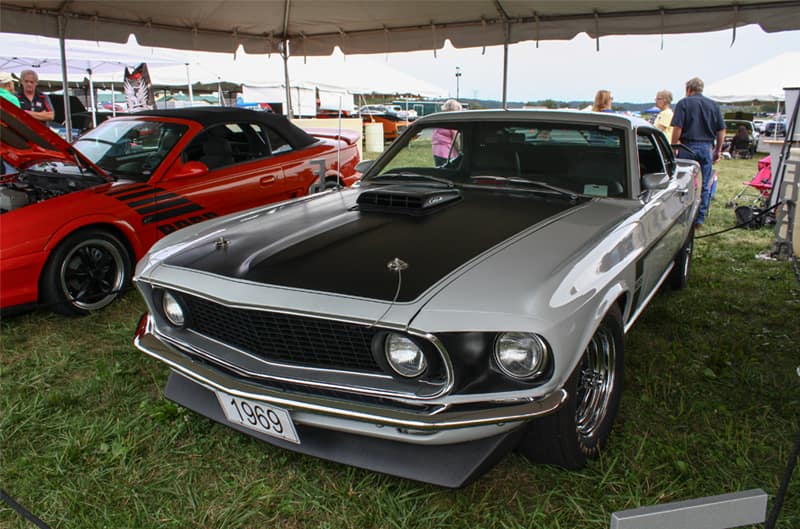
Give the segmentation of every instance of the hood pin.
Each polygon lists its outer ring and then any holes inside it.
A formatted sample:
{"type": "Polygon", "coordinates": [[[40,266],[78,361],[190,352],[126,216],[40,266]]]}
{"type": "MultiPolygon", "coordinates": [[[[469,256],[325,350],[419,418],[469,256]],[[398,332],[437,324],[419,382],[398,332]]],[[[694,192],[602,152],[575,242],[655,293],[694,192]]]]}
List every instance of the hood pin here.
{"type": "Polygon", "coordinates": [[[215,245],[215,249],[218,250],[226,250],[230,244],[230,242],[223,237],[218,237],[220,238],[216,240],[215,245]]]}
{"type": "Polygon", "coordinates": [[[399,272],[407,269],[409,265],[407,263],[396,257],[394,259],[387,263],[387,268],[394,272],[399,272]]]}

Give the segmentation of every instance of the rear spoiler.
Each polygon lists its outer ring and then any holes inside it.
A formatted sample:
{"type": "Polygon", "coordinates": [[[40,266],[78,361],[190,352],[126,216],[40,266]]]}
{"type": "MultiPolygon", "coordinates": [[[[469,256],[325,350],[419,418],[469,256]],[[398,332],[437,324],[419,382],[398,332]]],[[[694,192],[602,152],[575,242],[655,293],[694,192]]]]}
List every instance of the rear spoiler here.
{"type": "Polygon", "coordinates": [[[318,128],[304,128],[303,130],[315,137],[344,141],[349,145],[355,144],[361,139],[361,133],[359,132],[348,129],[336,130],[338,129],[318,128]]]}

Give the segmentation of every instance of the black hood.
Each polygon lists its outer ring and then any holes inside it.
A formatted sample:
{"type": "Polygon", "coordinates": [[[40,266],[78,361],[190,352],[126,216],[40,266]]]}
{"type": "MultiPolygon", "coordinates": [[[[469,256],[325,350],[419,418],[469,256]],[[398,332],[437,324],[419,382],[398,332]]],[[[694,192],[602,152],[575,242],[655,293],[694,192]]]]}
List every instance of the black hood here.
{"type": "Polygon", "coordinates": [[[265,220],[262,234],[256,235],[238,236],[235,231],[225,236],[230,242],[223,254],[213,248],[195,249],[170,257],[166,263],[260,283],[391,301],[397,290],[397,272],[389,269],[388,263],[397,258],[409,265],[402,272],[402,284],[397,300],[401,302],[413,301],[437,282],[462,265],[505,240],[586,200],[572,201],[523,192],[517,194],[479,190],[462,190],[460,199],[424,215],[414,215],[376,210],[360,211],[354,199],[345,210],[339,209],[333,222],[320,223],[318,228],[298,222],[294,232],[305,230],[309,233],[295,243],[270,252],[261,251],[272,242],[270,225],[280,221],[280,214],[265,220]]]}

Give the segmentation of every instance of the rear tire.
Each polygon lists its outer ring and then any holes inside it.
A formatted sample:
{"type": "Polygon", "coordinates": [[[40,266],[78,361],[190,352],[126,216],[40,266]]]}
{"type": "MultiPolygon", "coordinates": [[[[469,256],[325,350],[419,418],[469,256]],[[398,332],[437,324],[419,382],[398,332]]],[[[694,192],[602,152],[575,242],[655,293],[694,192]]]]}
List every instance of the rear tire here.
{"type": "Polygon", "coordinates": [[[669,277],[669,281],[670,285],[673,290],[680,290],[685,288],[688,283],[688,278],[690,273],[694,242],[694,228],[691,228],[686,240],[677,254],[674,260],[674,265],[669,277]]]}
{"type": "Polygon", "coordinates": [[[589,459],[597,457],[609,437],[619,406],[622,388],[624,351],[624,341],[622,319],[619,307],[615,304],[608,312],[590,340],[578,364],[565,385],[568,396],[567,400],[557,412],[530,423],[519,448],[528,458],[535,462],[555,465],[570,469],[582,468],[589,459]]]}
{"type": "Polygon", "coordinates": [[[70,316],[81,316],[100,309],[112,303],[130,283],[132,271],[132,260],[126,247],[117,237],[106,231],[92,228],[78,231],[65,238],[51,254],[41,276],[40,289],[42,299],[53,311],[70,316]]]}

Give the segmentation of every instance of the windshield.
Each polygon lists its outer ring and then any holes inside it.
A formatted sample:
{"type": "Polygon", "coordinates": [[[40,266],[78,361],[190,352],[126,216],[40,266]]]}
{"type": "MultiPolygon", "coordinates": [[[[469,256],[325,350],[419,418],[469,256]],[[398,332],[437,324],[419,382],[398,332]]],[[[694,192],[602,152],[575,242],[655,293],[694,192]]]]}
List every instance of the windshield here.
{"type": "Polygon", "coordinates": [[[523,188],[537,192],[560,190],[583,195],[610,197],[625,197],[628,191],[627,162],[624,129],[602,125],[552,123],[528,121],[515,123],[474,121],[474,122],[419,127],[402,136],[387,155],[378,160],[365,182],[392,183],[412,180],[437,185],[446,182],[461,185],[523,188]]]}
{"type": "Polygon", "coordinates": [[[142,181],[146,181],[188,129],[185,125],[148,120],[122,120],[118,121],[108,121],[79,138],[74,145],[89,159],[114,177],[142,181]]]}

